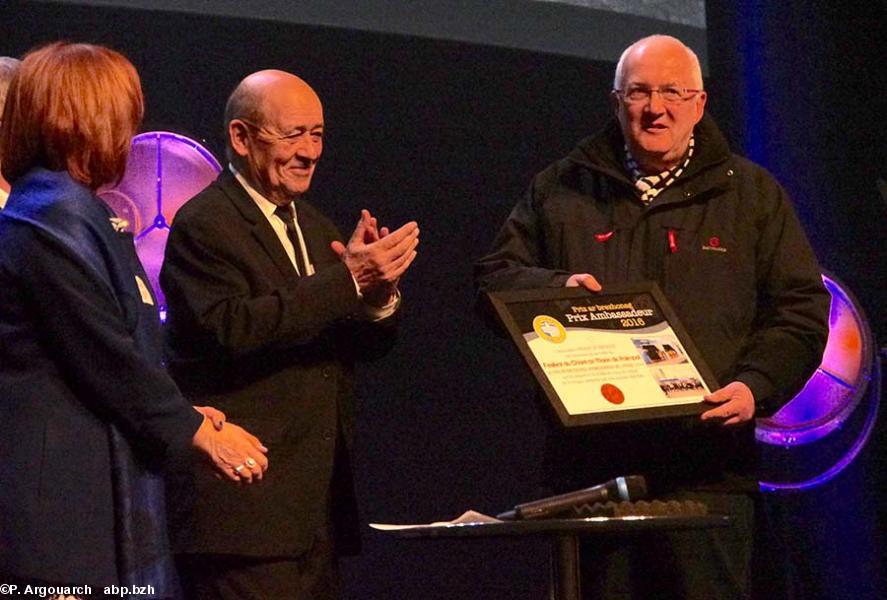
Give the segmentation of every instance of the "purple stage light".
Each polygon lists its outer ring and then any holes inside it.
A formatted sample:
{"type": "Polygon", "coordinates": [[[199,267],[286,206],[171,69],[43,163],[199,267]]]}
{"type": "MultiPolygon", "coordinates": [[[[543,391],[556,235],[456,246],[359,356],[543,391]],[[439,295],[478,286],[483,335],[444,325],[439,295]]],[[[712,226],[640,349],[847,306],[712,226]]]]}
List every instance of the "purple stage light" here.
{"type": "Polygon", "coordinates": [[[823,274],[823,281],[832,298],[829,323],[829,336],[821,365],[798,394],[772,417],[757,420],[756,438],[762,445],[763,467],[770,480],[760,482],[761,489],[767,491],[807,489],[828,481],[842,471],[859,453],[869,437],[877,415],[880,398],[880,370],[874,359],[874,346],[869,325],[858,303],[849,291],[832,276],[823,274]]]}
{"type": "Polygon", "coordinates": [[[102,191],[99,195],[118,216],[129,223],[127,230],[134,234],[136,251],[157,297],[161,315],[165,316],[165,301],[158,279],[170,226],[177,211],[183,204],[214,181],[221,170],[221,165],[209,151],[192,139],[170,132],[147,132],[134,137],[123,179],[113,188],[102,191]]]}

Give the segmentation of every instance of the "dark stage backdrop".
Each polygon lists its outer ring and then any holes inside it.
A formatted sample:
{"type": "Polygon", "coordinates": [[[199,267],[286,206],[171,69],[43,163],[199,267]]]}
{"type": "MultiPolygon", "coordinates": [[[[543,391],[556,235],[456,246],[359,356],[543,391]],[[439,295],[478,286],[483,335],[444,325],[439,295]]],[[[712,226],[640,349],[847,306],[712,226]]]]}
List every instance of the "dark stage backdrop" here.
{"type": "MultiPolygon", "coordinates": [[[[862,303],[878,342],[883,345],[887,335],[887,249],[884,231],[887,208],[887,141],[879,125],[887,111],[887,70],[884,66],[884,41],[887,37],[887,2],[845,4],[832,2],[744,0],[706,0],[713,93],[724,99],[722,120],[739,149],[771,170],[791,194],[823,266],[844,281],[862,303]]],[[[785,538],[780,551],[770,557],[768,582],[785,598],[883,598],[887,592],[883,564],[887,543],[887,430],[882,417],[865,449],[850,467],[825,485],[803,493],[768,496],[769,513],[785,538]]],[[[881,407],[887,397],[882,388],[881,407]]]]}
{"type": "MultiPolygon", "coordinates": [[[[448,40],[266,20],[64,4],[0,1],[0,29],[5,35],[0,54],[18,55],[36,44],[61,38],[107,44],[126,53],[141,73],[147,99],[146,130],[166,129],[203,139],[221,159],[222,110],[228,94],[243,76],[258,69],[274,67],[296,72],[313,85],[324,102],[327,125],[325,149],[310,198],[349,233],[361,207],[369,208],[390,226],[417,219],[423,231],[419,257],[405,280],[401,340],[394,353],[359,372],[356,471],[363,521],[422,522],[455,517],[468,507],[492,514],[536,496],[545,420],[534,405],[532,381],[508,341],[493,336],[474,315],[470,263],[484,252],[533,173],[568,152],[576,141],[601,125],[610,116],[605,95],[612,84],[612,61],[448,40]]],[[[425,542],[393,540],[366,529],[364,553],[342,563],[347,598],[464,599],[546,598],[547,547],[543,541],[425,542]]],[[[850,281],[869,309],[884,294],[852,263],[833,261],[828,214],[841,214],[848,201],[833,185],[827,194],[802,194],[798,207],[821,256],[837,275],[850,281]]],[[[718,119],[744,142],[745,126],[729,96],[712,95],[708,105],[718,119]]],[[[872,233],[871,212],[863,224],[842,216],[840,235],[849,240],[872,233]]],[[[799,131],[778,131],[784,143],[799,131]]],[[[719,71],[713,71],[710,83],[717,90],[719,71]]],[[[728,24],[710,36],[719,42],[728,24]]],[[[657,29],[633,32],[632,39],[657,29]]],[[[829,170],[828,181],[842,173],[829,170]]]]}

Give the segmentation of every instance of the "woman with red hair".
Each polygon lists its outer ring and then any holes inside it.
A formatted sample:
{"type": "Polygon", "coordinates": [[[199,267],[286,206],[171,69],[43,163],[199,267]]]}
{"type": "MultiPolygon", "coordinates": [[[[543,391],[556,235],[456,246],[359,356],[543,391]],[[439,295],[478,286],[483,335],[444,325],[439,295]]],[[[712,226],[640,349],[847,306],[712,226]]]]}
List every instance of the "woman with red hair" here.
{"type": "Polygon", "coordinates": [[[55,43],[27,54],[9,88],[0,135],[3,175],[13,186],[0,223],[0,465],[0,581],[91,587],[92,593],[102,594],[104,586],[151,586],[155,597],[168,597],[175,592],[167,541],[160,465],[194,448],[205,454],[220,475],[247,483],[260,478],[268,464],[259,441],[212,410],[191,407],[162,368],[155,301],[129,239],[115,230],[113,215],[94,194],[100,187],[113,184],[123,175],[130,144],[143,115],[143,99],[138,74],[123,56],[106,48],[83,44],[55,43]]]}

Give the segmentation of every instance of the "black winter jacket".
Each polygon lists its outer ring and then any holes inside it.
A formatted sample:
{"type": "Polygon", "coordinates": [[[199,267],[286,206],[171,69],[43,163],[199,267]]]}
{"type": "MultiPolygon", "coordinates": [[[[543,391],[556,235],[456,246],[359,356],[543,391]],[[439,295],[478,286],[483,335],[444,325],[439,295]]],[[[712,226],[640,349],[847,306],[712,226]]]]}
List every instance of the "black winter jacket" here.
{"type": "MultiPolygon", "coordinates": [[[[481,291],[562,286],[572,273],[594,274],[606,290],[607,285],[652,280],[658,283],[721,385],[737,380],[750,386],[759,408],[756,416],[769,415],[792,396],[819,364],[826,339],[829,296],[823,286],[817,261],[784,190],[765,169],[731,152],[713,120],[707,116],[695,127],[696,152],[685,173],[646,207],[622,166],[623,137],[615,120],[600,133],[582,141],[572,153],[536,175],[525,198],[515,207],[498,235],[489,254],[475,263],[476,280],[481,291]]],[[[752,426],[730,430],[684,422],[676,428],[654,423],[628,425],[566,436],[559,445],[569,438],[582,438],[582,448],[572,448],[560,460],[575,461],[574,453],[587,454],[589,437],[613,435],[633,446],[619,454],[630,456],[639,445],[646,448],[621,468],[650,469],[692,480],[719,479],[724,468],[747,474],[752,464],[752,426]],[[719,445],[723,461],[700,460],[698,454],[715,451],[709,444],[719,445]],[[685,442],[686,457],[676,448],[685,442]]]]}

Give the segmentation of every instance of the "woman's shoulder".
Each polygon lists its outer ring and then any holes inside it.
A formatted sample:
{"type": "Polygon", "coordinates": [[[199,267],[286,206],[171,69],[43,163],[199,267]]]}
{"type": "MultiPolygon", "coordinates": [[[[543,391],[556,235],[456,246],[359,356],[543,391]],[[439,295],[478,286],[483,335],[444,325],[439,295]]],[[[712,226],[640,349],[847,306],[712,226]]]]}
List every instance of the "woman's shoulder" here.
{"type": "Polygon", "coordinates": [[[66,171],[52,171],[42,168],[34,168],[14,182],[5,210],[10,217],[28,221],[43,221],[66,218],[80,219],[101,218],[104,214],[104,210],[92,191],[72,178],[66,171]]]}
{"type": "Polygon", "coordinates": [[[66,254],[91,263],[103,262],[104,248],[112,246],[115,233],[110,221],[112,214],[90,189],[76,182],[68,173],[37,168],[30,171],[15,181],[7,205],[3,211],[3,230],[15,231],[20,244],[26,246],[21,252],[39,252],[41,248],[66,254]]]}

